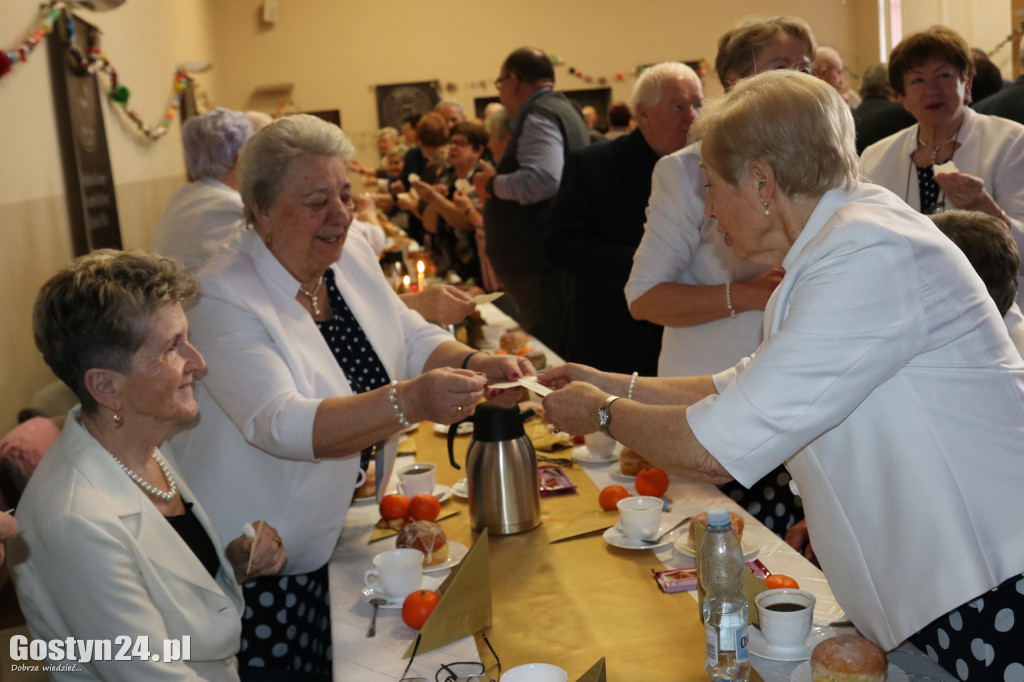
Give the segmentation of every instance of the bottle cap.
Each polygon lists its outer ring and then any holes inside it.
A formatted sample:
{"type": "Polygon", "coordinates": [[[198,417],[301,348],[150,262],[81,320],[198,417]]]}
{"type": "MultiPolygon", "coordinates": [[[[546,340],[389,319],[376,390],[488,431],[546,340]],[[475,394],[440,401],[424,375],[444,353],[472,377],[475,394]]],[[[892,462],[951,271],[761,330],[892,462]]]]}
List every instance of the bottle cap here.
{"type": "Polygon", "coordinates": [[[728,509],[720,506],[716,506],[708,509],[707,514],[708,527],[715,527],[730,526],[730,515],[728,509]]]}

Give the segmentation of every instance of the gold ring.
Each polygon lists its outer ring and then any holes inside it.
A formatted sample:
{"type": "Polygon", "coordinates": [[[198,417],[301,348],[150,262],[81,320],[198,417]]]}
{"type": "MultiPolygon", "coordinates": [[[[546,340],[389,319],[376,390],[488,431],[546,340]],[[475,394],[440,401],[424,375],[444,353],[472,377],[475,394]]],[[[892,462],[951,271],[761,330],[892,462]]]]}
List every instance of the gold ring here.
{"type": "Polygon", "coordinates": [[[273,538],[273,542],[275,542],[280,549],[283,545],[283,541],[281,537],[280,536],[276,536],[273,538]]]}

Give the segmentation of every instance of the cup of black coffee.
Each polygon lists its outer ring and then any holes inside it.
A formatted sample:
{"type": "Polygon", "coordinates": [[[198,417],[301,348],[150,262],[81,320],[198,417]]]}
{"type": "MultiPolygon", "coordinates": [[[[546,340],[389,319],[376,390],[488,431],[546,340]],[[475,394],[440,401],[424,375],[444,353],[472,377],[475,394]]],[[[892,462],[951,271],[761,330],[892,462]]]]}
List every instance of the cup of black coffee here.
{"type": "Polygon", "coordinates": [[[807,591],[789,588],[782,588],[764,591],[755,598],[762,633],[769,646],[778,650],[795,650],[806,646],[811,631],[815,601],[814,595],[807,591]]]}

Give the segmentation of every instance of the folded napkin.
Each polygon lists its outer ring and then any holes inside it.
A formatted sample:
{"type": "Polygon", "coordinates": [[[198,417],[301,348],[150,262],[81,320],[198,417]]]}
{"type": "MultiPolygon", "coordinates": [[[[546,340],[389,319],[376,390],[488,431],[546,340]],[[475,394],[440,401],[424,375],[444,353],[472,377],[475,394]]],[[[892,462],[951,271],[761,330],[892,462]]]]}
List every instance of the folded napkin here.
{"type": "Polygon", "coordinates": [[[556,433],[552,433],[549,429],[546,423],[540,420],[532,420],[524,425],[524,430],[536,449],[549,452],[559,449],[572,447],[572,440],[569,434],[560,432],[556,433]]]}
{"type": "MultiPolygon", "coordinates": [[[[755,576],[748,567],[746,571],[743,592],[748,602],[748,624],[755,621],[759,620],[755,600],[756,596],[767,589],[764,583],[755,576]]],[[[701,523],[694,523],[695,560],[699,568],[700,562],[700,548],[707,528],[701,523]]],[[[702,607],[705,593],[703,587],[698,583],[698,615],[703,620],[702,607]]]]}
{"type": "MultiPolygon", "coordinates": [[[[385,528],[375,527],[375,528],[368,542],[371,543],[390,537],[397,535],[399,531],[389,528],[385,528]]],[[[449,518],[459,513],[459,509],[455,509],[445,512],[443,510],[436,520],[436,521],[440,521],[444,519],[449,518]]]]}
{"type": "Polygon", "coordinates": [[[607,682],[605,658],[601,657],[582,677],[578,678],[577,682],[607,682]]]}
{"type": "MultiPolygon", "coordinates": [[[[485,529],[462,560],[437,590],[441,599],[420,630],[419,654],[433,650],[489,627],[492,622],[492,610],[489,562],[488,533],[485,529]]],[[[414,645],[410,645],[402,658],[410,658],[414,645]]]]}
{"type": "Polygon", "coordinates": [[[554,543],[588,535],[601,531],[616,525],[618,518],[618,513],[609,511],[589,511],[581,514],[560,529],[550,542],[554,543]]]}

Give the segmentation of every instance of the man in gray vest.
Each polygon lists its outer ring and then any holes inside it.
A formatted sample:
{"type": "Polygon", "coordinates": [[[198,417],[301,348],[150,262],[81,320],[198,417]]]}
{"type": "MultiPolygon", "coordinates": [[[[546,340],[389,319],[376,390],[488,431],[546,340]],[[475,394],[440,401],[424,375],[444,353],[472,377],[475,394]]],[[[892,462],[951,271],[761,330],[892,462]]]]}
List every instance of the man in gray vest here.
{"type": "Polygon", "coordinates": [[[514,314],[524,329],[558,352],[561,348],[561,336],[565,313],[565,278],[544,262],[544,214],[559,187],[566,158],[569,153],[588,145],[587,127],[573,106],[562,94],[553,92],[554,72],[550,59],[542,50],[521,47],[506,58],[495,83],[501,102],[512,117],[512,137],[496,168],[488,166],[473,177],[478,195],[485,198],[484,221],[487,256],[514,309],[514,314]]]}

